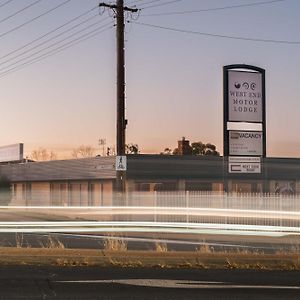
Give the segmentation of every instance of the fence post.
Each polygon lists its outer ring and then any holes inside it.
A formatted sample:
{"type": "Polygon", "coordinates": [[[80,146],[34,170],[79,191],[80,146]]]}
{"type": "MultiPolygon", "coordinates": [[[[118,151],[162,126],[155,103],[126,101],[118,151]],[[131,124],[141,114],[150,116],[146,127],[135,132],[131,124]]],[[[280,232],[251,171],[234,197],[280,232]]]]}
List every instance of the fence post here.
{"type": "Polygon", "coordinates": [[[228,223],[228,191],[225,191],[225,207],[226,211],[225,222],[226,226],[228,223]]]}
{"type": "Polygon", "coordinates": [[[189,203],[189,191],[186,191],[186,210],[187,208],[186,215],[186,222],[189,223],[189,208],[190,210],[189,203]]]}
{"type": "Polygon", "coordinates": [[[280,204],[279,202],[280,208],[280,222],[281,232],[282,230],[282,224],[283,226],[282,221],[283,221],[282,218],[283,214],[282,216],[282,196],[280,193],[280,200],[279,198],[280,204]]]}
{"type": "Polygon", "coordinates": [[[154,191],[154,222],[157,222],[156,207],[157,209],[157,191],[154,191]]]}

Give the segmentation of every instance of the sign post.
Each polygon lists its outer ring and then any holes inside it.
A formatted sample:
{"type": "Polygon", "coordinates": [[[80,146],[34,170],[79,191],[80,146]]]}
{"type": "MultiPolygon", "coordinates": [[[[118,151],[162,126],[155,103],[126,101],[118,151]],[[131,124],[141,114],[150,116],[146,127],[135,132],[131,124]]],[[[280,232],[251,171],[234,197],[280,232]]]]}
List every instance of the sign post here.
{"type": "Polygon", "coordinates": [[[265,88],[265,70],[261,68],[254,66],[242,64],[223,66],[223,83],[224,87],[223,92],[223,114],[223,134],[224,138],[223,147],[224,158],[227,162],[226,181],[225,186],[228,185],[227,180],[228,174],[238,173],[243,174],[262,174],[264,170],[261,165],[261,159],[266,157],[266,107],[265,103],[266,99],[265,88]],[[249,129],[245,124],[255,128],[259,123],[260,130],[249,129]],[[238,126],[238,130],[232,130],[232,125],[238,126]]]}

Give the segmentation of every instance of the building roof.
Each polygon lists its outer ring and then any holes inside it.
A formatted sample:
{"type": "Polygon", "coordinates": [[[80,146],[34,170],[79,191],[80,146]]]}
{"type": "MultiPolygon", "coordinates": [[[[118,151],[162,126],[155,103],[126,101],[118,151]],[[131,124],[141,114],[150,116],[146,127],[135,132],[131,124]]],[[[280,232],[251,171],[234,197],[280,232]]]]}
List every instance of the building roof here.
{"type": "Polygon", "coordinates": [[[128,155],[127,158],[128,163],[127,178],[140,180],[138,179],[183,179],[188,178],[192,179],[195,178],[199,179],[204,178],[211,180],[222,178],[223,168],[223,158],[213,156],[173,155],[128,155]]]}
{"type": "Polygon", "coordinates": [[[128,165],[127,178],[138,179],[200,179],[213,181],[214,180],[222,181],[224,178],[242,180],[261,180],[265,179],[272,180],[300,180],[300,158],[266,158],[262,159],[262,174],[228,174],[227,167],[227,163],[225,157],[213,156],[202,156],[186,155],[182,156],[172,155],[127,155],[128,165]]]}
{"type": "MultiPolygon", "coordinates": [[[[226,162],[223,157],[209,156],[193,156],[157,155],[127,155],[127,168],[126,175],[128,179],[141,180],[195,179],[213,181],[222,181],[224,178],[242,180],[300,180],[300,159],[294,158],[266,158],[262,160],[262,168],[265,173],[259,174],[228,174],[226,162]]],[[[42,162],[32,162],[16,164],[0,165],[0,176],[5,176],[13,182],[55,181],[64,180],[83,180],[116,179],[115,162],[115,156],[108,157],[99,157],[80,159],[62,160],[42,162]]]]}
{"type": "Polygon", "coordinates": [[[82,180],[105,179],[111,179],[116,177],[115,166],[114,168],[115,157],[95,157],[93,158],[76,159],[66,160],[60,160],[41,162],[32,162],[0,166],[0,175],[5,176],[13,182],[42,181],[69,180],[82,180]]]}

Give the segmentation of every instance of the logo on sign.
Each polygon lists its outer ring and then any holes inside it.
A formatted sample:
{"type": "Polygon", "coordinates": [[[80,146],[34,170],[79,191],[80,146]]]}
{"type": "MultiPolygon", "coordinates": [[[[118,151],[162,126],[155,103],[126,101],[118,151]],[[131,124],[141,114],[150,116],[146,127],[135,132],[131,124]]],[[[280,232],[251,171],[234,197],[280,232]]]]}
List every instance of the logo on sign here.
{"type": "Polygon", "coordinates": [[[247,90],[250,88],[251,90],[255,90],[256,88],[256,83],[252,82],[249,84],[248,82],[244,82],[241,84],[236,82],[234,85],[234,86],[236,89],[240,89],[242,87],[247,90]]]}

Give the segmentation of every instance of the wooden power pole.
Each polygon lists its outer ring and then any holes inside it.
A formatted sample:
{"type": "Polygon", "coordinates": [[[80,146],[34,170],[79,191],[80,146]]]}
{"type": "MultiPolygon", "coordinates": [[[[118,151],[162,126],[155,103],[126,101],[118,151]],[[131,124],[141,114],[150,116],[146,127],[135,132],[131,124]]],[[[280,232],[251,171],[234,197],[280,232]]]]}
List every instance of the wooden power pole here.
{"type": "MultiPolygon", "coordinates": [[[[128,11],[134,13],[139,11],[135,8],[124,7],[124,0],[116,0],[116,4],[99,3],[99,7],[103,7],[111,9],[114,11],[116,19],[116,29],[117,63],[117,94],[116,92],[117,100],[117,113],[116,140],[117,156],[121,156],[125,155],[126,136],[125,133],[126,129],[127,121],[125,117],[125,61],[124,38],[124,29],[125,25],[124,20],[124,12],[128,11]]],[[[123,192],[125,188],[125,171],[117,171],[117,180],[116,191],[123,192]]]]}

